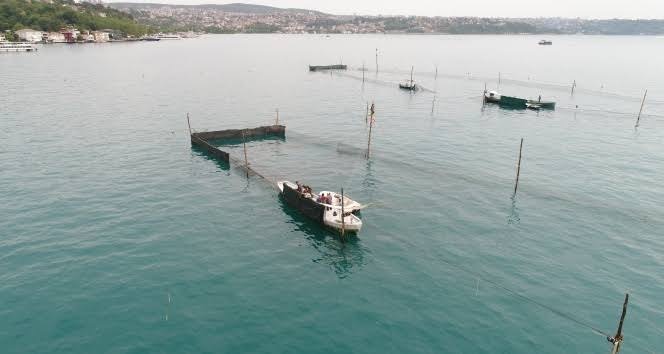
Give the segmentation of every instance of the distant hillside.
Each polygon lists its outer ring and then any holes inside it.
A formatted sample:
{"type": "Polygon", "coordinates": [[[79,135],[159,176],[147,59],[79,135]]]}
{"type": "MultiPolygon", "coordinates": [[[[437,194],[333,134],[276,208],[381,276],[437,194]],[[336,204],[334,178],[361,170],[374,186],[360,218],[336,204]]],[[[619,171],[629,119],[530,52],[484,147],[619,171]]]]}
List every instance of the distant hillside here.
{"type": "Polygon", "coordinates": [[[447,34],[577,34],[600,35],[664,35],[664,20],[626,20],[622,19],[598,20],[555,18],[489,18],[467,17],[387,16],[358,16],[326,14],[318,11],[302,9],[285,9],[268,6],[238,3],[224,4],[180,5],[124,2],[120,3],[109,3],[107,6],[129,13],[139,22],[163,31],[186,30],[206,31],[212,33],[412,33],[447,34]]]}
{"type": "Polygon", "coordinates": [[[323,13],[318,11],[304,9],[290,8],[280,8],[262,5],[238,3],[224,4],[211,4],[189,5],[168,4],[148,3],[116,2],[105,4],[109,7],[116,9],[132,9],[134,10],[156,8],[201,9],[207,9],[230,13],[247,14],[264,14],[287,13],[305,13],[323,15],[323,13]]]}
{"type": "Polygon", "coordinates": [[[81,30],[89,30],[110,29],[117,30],[130,35],[139,35],[144,34],[148,31],[148,27],[137,23],[130,14],[97,4],[85,3],[76,3],[71,0],[53,0],[47,1],[25,0],[0,0],[0,31],[28,28],[44,31],[57,31],[66,26],[73,26],[81,30]]]}

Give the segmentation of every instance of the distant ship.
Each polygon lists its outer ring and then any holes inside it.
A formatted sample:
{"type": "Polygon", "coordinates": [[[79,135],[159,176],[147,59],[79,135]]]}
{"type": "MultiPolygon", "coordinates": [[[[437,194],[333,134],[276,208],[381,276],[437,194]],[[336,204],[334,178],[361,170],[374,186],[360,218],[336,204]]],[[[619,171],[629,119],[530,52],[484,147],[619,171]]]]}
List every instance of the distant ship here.
{"type": "Polygon", "coordinates": [[[37,51],[37,47],[33,44],[28,42],[10,42],[4,41],[6,42],[0,42],[0,52],[28,52],[37,51]]]}
{"type": "Polygon", "coordinates": [[[552,41],[548,40],[541,40],[537,43],[540,45],[552,45],[552,41]]]}

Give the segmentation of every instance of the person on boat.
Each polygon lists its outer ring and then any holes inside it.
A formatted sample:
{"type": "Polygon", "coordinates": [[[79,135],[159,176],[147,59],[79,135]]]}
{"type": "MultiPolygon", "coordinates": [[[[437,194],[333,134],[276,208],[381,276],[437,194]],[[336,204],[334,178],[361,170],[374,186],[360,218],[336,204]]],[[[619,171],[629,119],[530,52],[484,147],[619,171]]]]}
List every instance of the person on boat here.
{"type": "Polygon", "coordinates": [[[538,99],[538,103],[541,103],[541,95],[539,95],[538,99]]]}
{"type": "Polygon", "coordinates": [[[294,182],[296,183],[297,187],[297,191],[300,193],[304,192],[303,191],[302,185],[299,182],[299,181],[294,182]]]}
{"type": "Polygon", "coordinates": [[[328,193],[327,196],[327,204],[328,204],[332,205],[333,201],[332,198],[331,193],[328,193]]]}

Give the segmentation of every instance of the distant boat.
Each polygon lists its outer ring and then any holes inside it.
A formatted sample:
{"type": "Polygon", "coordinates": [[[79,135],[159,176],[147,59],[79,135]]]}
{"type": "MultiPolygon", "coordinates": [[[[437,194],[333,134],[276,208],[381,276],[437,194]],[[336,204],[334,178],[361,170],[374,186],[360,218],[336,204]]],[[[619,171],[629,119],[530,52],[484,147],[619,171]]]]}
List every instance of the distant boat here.
{"type": "Polygon", "coordinates": [[[144,36],[143,41],[160,41],[161,39],[162,38],[152,37],[145,37],[144,36]]]}
{"type": "Polygon", "coordinates": [[[509,96],[502,95],[494,91],[485,92],[484,97],[485,102],[498,104],[502,107],[510,108],[515,109],[532,109],[536,110],[543,109],[555,109],[556,102],[552,101],[543,101],[540,96],[537,100],[527,99],[509,96]]]}
{"type": "Polygon", "coordinates": [[[37,47],[33,43],[25,42],[9,42],[5,41],[0,43],[0,52],[28,52],[37,51],[37,47]]]}
{"type": "Polygon", "coordinates": [[[328,192],[322,192],[318,195],[312,192],[301,192],[295,183],[288,181],[278,181],[277,185],[284,200],[291,206],[295,208],[304,215],[312,219],[338,231],[356,233],[360,231],[362,227],[362,222],[360,218],[352,213],[355,210],[359,211],[361,207],[358,203],[344,196],[343,201],[343,220],[342,217],[341,196],[336,193],[328,192]],[[325,203],[319,201],[319,196],[328,193],[332,194],[332,199],[331,204],[325,203]]]}
{"type": "Polygon", "coordinates": [[[540,45],[552,45],[552,41],[548,40],[541,40],[537,43],[540,45]]]}
{"type": "Polygon", "coordinates": [[[155,36],[155,38],[162,40],[179,40],[183,38],[179,35],[177,34],[168,34],[160,33],[155,36]]]}
{"type": "Polygon", "coordinates": [[[399,88],[402,89],[406,90],[413,91],[417,90],[417,85],[414,83],[413,78],[413,71],[414,67],[411,67],[411,73],[410,80],[408,80],[399,84],[399,88]]]}
{"type": "Polygon", "coordinates": [[[335,65],[317,66],[315,66],[309,65],[309,70],[312,71],[334,70],[347,70],[347,65],[339,64],[335,65]]]}

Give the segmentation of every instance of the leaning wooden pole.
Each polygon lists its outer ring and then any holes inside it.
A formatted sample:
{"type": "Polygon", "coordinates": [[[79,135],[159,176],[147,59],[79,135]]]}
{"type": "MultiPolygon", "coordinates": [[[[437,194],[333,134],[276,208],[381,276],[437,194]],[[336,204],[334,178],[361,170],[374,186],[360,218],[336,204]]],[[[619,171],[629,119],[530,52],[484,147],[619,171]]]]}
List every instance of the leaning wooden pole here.
{"type": "Polygon", "coordinates": [[[190,137],[192,133],[190,122],[189,113],[187,113],[187,120],[189,131],[190,137]]]}
{"type": "Polygon", "coordinates": [[[245,133],[244,129],[242,134],[243,140],[243,147],[244,151],[245,165],[247,179],[249,176],[249,167],[247,153],[246,140],[245,133]]]}
{"type": "Polygon", "coordinates": [[[342,222],[341,237],[342,241],[344,239],[345,231],[345,220],[344,197],[344,191],[342,186],[341,191],[341,218],[342,222]]]}
{"type": "Polygon", "coordinates": [[[639,125],[640,118],[643,110],[647,95],[648,91],[647,88],[644,94],[642,102],[635,126],[636,127],[640,126],[639,125]]]}
{"type": "Polygon", "coordinates": [[[518,187],[519,180],[520,174],[520,168],[522,156],[523,138],[521,138],[519,153],[518,163],[517,168],[516,179],[514,189],[513,197],[516,196],[517,191],[518,187]]]}
{"type": "Polygon", "coordinates": [[[629,296],[629,294],[625,294],[625,298],[620,319],[618,328],[616,333],[613,338],[608,338],[613,345],[612,349],[611,354],[618,354],[623,340],[622,330],[624,321],[626,315],[629,296]]]}

